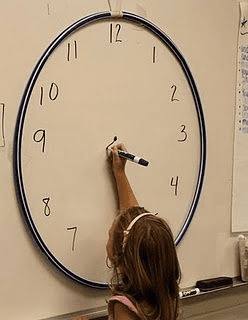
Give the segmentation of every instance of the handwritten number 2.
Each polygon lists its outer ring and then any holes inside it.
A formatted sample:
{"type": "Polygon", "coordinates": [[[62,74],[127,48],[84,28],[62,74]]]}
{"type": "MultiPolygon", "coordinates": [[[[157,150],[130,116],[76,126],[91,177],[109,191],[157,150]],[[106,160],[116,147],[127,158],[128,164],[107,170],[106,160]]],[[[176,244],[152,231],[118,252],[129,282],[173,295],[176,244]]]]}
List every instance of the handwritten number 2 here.
{"type": "Polygon", "coordinates": [[[175,101],[179,101],[179,99],[175,97],[177,89],[177,87],[178,86],[175,85],[171,86],[172,92],[171,98],[171,102],[175,101]]]}

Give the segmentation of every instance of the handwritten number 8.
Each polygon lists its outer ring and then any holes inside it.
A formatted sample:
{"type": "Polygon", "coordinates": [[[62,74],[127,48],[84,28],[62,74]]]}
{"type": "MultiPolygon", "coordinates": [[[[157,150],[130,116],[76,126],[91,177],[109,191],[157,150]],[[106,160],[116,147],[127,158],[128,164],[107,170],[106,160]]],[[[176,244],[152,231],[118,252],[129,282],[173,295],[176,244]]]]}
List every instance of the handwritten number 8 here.
{"type": "Polygon", "coordinates": [[[49,216],[51,212],[50,208],[48,204],[50,200],[50,199],[51,198],[47,197],[43,199],[42,200],[45,205],[44,210],[44,212],[45,216],[49,216]]]}

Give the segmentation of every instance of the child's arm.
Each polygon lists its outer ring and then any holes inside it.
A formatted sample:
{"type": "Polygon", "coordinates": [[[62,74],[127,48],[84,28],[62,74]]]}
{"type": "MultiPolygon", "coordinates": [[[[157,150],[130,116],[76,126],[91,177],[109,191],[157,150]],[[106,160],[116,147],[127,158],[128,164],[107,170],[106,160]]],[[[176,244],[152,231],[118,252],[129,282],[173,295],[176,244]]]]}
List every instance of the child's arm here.
{"type": "Polygon", "coordinates": [[[135,196],[127,177],[125,172],[125,168],[126,160],[122,158],[120,158],[118,154],[118,150],[122,150],[125,151],[124,145],[120,144],[110,150],[112,150],[112,168],[115,178],[117,186],[118,195],[119,201],[119,208],[120,210],[125,209],[131,207],[138,206],[138,202],[135,196]]]}

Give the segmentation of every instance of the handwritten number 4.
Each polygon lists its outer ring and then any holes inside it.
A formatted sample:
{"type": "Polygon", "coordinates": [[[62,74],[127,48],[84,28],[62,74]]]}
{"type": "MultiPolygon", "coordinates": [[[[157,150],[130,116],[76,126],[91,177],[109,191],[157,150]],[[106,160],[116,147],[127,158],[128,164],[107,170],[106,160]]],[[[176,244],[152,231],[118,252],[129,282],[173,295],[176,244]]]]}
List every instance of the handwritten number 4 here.
{"type": "Polygon", "coordinates": [[[174,193],[176,197],[178,194],[178,184],[179,178],[177,175],[174,182],[174,177],[171,178],[171,183],[170,184],[173,188],[174,186],[174,193]]]}

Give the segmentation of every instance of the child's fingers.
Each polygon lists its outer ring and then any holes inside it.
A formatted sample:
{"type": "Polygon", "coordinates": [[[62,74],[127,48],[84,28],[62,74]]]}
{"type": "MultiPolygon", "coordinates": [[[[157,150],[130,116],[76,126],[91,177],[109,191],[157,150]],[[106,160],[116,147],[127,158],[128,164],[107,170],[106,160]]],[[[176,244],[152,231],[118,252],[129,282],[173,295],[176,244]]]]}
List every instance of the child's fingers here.
{"type": "Polygon", "coordinates": [[[127,152],[127,150],[124,144],[123,143],[119,143],[121,144],[116,145],[116,147],[119,151],[120,150],[127,152]]]}

